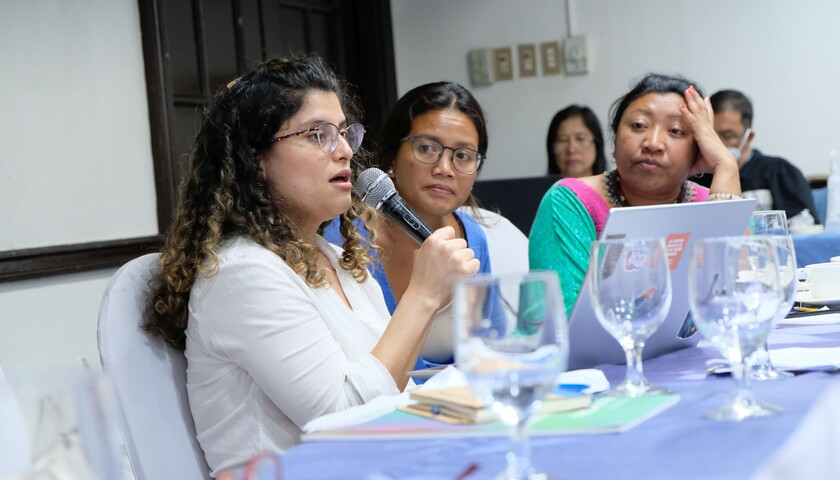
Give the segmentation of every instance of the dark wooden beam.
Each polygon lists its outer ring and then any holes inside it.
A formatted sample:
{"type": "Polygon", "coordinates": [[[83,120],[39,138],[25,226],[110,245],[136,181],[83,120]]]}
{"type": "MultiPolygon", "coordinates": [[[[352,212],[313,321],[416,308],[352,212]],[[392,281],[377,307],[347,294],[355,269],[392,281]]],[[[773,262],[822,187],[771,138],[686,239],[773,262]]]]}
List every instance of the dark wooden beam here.
{"type": "Polygon", "coordinates": [[[75,273],[92,270],[117,267],[132,259],[147,253],[159,251],[161,244],[161,235],[147,237],[56,246],[0,252],[0,282],[5,282],[44,277],[53,275],[75,273]]]}

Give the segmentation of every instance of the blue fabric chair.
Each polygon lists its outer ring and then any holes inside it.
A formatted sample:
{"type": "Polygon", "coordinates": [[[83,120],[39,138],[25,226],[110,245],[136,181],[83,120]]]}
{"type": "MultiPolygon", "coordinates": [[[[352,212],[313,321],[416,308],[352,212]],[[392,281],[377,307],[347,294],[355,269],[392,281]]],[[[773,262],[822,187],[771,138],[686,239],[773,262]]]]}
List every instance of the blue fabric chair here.
{"type": "Polygon", "coordinates": [[[818,220],[820,224],[825,225],[826,218],[827,202],[827,186],[822,188],[812,189],[812,194],[816,210],[814,213],[818,220]]]}

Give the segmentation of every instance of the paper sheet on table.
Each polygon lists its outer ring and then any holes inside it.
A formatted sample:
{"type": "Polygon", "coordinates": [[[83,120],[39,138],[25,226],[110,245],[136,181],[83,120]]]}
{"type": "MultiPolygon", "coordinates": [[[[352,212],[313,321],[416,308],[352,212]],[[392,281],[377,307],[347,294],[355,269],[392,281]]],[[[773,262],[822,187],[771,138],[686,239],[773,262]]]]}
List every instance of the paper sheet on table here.
{"type": "MultiPolygon", "coordinates": [[[[312,420],[305,425],[302,430],[306,433],[325,430],[333,430],[369,421],[396,410],[397,407],[417,403],[409,398],[408,391],[397,395],[379,397],[366,404],[350,408],[343,411],[325,415],[312,420]]],[[[573,384],[584,384],[590,386],[582,393],[591,394],[600,392],[609,389],[609,383],[602,371],[595,369],[585,369],[562,373],[558,383],[573,384]]],[[[415,388],[422,390],[431,390],[469,385],[465,374],[453,366],[449,366],[432,377],[422,385],[415,388]]]]}
{"type": "Polygon", "coordinates": [[[809,315],[787,318],[780,321],[778,325],[817,325],[840,324],[840,314],[836,313],[831,314],[809,315]]]}
{"type": "Polygon", "coordinates": [[[29,468],[30,460],[29,439],[23,415],[19,405],[1,369],[0,370],[0,450],[3,454],[4,461],[0,463],[0,478],[25,471],[29,468]]]}
{"type": "Polygon", "coordinates": [[[840,369],[840,347],[812,348],[792,347],[788,348],[774,349],[770,350],[770,359],[772,364],[779,369],[795,371],[832,370],[840,369]]]}

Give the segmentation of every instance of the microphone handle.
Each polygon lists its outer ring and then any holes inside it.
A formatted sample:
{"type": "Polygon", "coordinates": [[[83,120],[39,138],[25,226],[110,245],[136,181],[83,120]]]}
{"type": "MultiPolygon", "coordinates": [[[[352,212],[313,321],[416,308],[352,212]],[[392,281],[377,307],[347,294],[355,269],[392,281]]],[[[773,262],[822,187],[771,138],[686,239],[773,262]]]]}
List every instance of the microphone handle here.
{"type": "Polygon", "coordinates": [[[421,218],[397,195],[393,195],[392,197],[385,199],[379,207],[379,210],[407,233],[411,237],[420,244],[432,234],[431,230],[427,227],[421,218]]]}

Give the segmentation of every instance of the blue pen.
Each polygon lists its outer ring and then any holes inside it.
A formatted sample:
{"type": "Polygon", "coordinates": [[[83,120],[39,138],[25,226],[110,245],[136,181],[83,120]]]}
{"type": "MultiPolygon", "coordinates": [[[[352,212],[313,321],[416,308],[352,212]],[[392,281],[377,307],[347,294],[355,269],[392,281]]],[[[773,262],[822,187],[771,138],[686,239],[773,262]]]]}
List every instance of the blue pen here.
{"type": "Polygon", "coordinates": [[[560,394],[564,393],[573,392],[581,392],[586,389],[591,387],[589,385],[583,384],[559,384],[554,388],[554,393],[560,394]]]}

